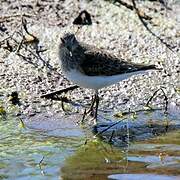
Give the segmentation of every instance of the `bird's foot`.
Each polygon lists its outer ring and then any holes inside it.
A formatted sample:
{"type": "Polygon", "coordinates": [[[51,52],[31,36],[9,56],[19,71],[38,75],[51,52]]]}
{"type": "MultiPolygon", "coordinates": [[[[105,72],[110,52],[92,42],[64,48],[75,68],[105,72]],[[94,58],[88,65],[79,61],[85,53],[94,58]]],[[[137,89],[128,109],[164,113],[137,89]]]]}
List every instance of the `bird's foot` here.
{"type": "Polygon", "coordinates": [[[95,125],[97,122],[97,113],[93,110],[95,109],[90,110],[89,108],[88,112],[85,108],[81,121],[81,125],[82,123],[83,125],[86,118],[87,117],[91,117],[89,121],[92,122],[94,122],[95,125]]]}

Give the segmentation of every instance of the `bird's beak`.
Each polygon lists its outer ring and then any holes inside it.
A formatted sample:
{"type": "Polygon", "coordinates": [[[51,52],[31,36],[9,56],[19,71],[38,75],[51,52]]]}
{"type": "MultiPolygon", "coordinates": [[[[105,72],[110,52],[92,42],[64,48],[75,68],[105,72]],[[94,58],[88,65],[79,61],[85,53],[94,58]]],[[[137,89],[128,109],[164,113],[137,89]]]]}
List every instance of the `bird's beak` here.
{"type": "Polygon", "coordinates": [[[65,42],[63,38],[60,38],[62,43],[64,44],[65,42]]]}
{"type": "Polygon", "coordinates": [[[78,26],[77,31],[76,30],[75,35],[78,34],[78,33],[81,28],[81,26],[78,26]]]}

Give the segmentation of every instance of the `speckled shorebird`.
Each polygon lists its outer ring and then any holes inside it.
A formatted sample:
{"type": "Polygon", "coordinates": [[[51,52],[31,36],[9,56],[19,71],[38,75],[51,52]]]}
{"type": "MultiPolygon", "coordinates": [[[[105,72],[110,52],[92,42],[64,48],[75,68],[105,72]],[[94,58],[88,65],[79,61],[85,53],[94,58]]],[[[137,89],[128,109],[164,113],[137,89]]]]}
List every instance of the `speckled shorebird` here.
{"type": "Polygon", "coordinates": [[[69,80],[82,87],[92,89],[96,92],[91,107],[92,109],[96,102],[94,118],[97,120],[97,113],[99,101],[98,90],[102,88],[113,84],[128,78],[133,75],[144,73],[145,71],[155,69],[155,65],[148,65],[136,64],[125,61],[110,54],[102,50],[92,46],[79,42],[76,38],[74,34],[67,33],[61,38],[61,42],[59,48],[59,54],[61,62],[62,71],[69,80]]]}

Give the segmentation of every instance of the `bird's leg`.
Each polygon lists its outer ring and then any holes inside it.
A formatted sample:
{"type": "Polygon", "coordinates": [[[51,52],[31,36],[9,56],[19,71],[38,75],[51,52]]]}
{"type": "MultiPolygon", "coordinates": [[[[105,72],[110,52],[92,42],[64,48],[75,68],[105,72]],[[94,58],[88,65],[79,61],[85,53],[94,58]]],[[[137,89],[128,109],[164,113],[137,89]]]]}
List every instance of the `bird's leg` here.
{"type": "Polygon", "coordinates": [[[99,100],[98,91],[96,91],[95,94],[95,100],[96,104],[95,108],[95,112],[94,119],[95,117],[95,122],[97,122],[97,114],[98,110],[99,100]]]}
{"type": "Polygon", "coordinates": [[[96,89],[94,97],[92,97],[92,102],[89,110],[85,112],[85,114],[86,116],[89,112],[93,117],[93,119],[96,125],[97,119],[97,114],[98,110],[99,100],[98,92],[96,89]],[[93,110],[95,104],[95,113],[93,110]]]}
{"type": "Polygon", "coordinates": [[[93,109],[95,102],[95,96],[92,96],[92,99],[91,104],[89,109],[86,113],[88,114],[89,113],[93,114],[93,109]]]}
{"type": "Polygon", "coordinates": [[[93,110],[95,102],[96,102],[96,96],[94,96],[96,95],[92,96],[91,104],[89,109],[87,112],[86,109],[85,109],[82,120],[81,119],[81,123],[83,123],[86,116],[89,115],[94,116],[94,110],[93,110]]]}

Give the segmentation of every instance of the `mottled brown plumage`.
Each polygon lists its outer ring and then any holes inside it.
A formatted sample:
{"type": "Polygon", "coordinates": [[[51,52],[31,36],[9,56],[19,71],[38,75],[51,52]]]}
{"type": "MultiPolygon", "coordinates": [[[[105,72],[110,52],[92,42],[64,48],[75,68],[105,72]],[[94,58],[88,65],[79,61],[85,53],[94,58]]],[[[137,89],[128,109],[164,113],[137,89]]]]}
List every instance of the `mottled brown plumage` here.
{"type": "Polygon", "coordinates": [[[62,62],[63,60],[62,66],[64,70],[70,69],[77,68],[83,73],[89,76],[109,76],[139,71],[151,69],[155,69],[155,65],[145,65],[132,63],[116,57],[116,56],[110,54],[103,50],[77,41],[74,35],[72,34],[64,34],[66,35],[62,38],[62,42],[60,45],[60,55],[62,62]],[[63,42],[64,41],[65,42],[69,41],[69,43],[66,48],[63,42]]]}

